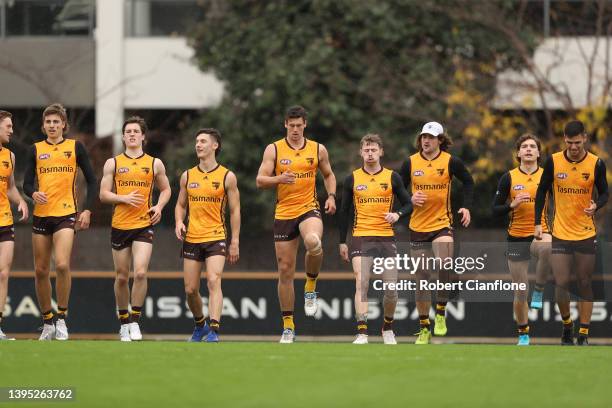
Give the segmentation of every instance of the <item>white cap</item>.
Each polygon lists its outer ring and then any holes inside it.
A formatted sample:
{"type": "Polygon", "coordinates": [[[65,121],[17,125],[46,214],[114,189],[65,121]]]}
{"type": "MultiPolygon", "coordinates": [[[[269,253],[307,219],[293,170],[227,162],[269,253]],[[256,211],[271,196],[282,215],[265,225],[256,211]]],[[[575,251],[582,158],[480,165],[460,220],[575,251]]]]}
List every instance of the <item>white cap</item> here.
{"type": "Polygon", "coordinates": [[[420,134],[429,134],[436,137],[444,133],[444,131],[443,127],[440,123],[436,122],[429,122],[424,125],[420,134]]]}

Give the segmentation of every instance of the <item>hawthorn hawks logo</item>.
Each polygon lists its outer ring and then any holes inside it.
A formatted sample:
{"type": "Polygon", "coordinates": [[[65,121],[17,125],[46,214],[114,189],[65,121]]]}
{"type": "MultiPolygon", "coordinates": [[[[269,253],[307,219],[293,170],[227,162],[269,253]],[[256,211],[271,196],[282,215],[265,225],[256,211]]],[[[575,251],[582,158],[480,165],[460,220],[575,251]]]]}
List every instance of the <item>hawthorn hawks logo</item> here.
{"type": "Polygon", "coordinates": [[[443,176],[444,174],[445,169],[444,168],[435,169],[437,170],[438,177],[439,176],[443,176]]]}
{"type": "Polygon", "coordinates": [[[212,184],[213,187],[216,191],[220,186],[220,182],[216,181],[213,181],[212,184]]]}
{"type": "Polygon", "coordinates": [[[142,167],[141,169],[145,174],[149,174],[150,170],[150,168],[146,167],[142,167]]]}
{"type": "Polygon", "coordinates": [[[380,186],[384,192],[385,191],[388,189],[388,183],[380,183],[380,186]]]}
{"type": "Polygon", "coordinates": [[[72,152],[70,151],[64,151],[63,153],[65,158],[70,158],[72,154],[72,152]]]}
{"type": "Polygon", "coordinates": [[[583,173],[581,174],[583,179],[586,181],[589,179],[590,175],[590,173],[583,173]]]}
{"type": "Polygon", "coordinates": [[[307,161],[309,165],[313,165],[314,163],[314,158],[306,158],[306,162],[307,161]]]}
{"type": "Polygon", "coordinates": [[[9,168],[9,162],[7,161],[2,161],[3,167],[5,168],[9,168]]]}

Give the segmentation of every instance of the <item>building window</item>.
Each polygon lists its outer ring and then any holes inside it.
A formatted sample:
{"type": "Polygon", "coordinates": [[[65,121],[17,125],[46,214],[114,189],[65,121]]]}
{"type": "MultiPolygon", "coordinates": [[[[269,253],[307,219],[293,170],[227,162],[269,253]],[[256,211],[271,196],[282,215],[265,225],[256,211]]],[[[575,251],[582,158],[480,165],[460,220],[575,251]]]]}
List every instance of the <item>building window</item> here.
{"type": "Polygon", "coordinates": [[[204,14],[203,9],[201,6],[202,0],[128,0],[126,3],[126,35],[134,37],[165,36],[184,36],[199,21],[203,20],[204,14]]]}
{"type": "Polygon", "coordinates": [[[95,0],[0,0],[0,35],[5,36],[91,36],[95,23],[95,0]]]}

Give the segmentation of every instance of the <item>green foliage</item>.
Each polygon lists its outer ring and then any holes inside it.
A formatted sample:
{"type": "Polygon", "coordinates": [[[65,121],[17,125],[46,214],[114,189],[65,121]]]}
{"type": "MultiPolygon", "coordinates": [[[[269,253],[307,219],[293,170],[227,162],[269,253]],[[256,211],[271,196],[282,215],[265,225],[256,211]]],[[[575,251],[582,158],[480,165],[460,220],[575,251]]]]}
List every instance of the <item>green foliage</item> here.
{"type": "MultiPolygon", "coordinates": [[[[224,133],[225,151],[219,159],[237,173],[243,197],[243,214],[271,214],[274,200],[272,193],[256,192],[254,181],[265,145],[284,136],[283,113],[288,106],[298,104],[305,106],[310,113],[306,135],[326,145],[338,180],[359,164],[357,140],[367,132],[375,132],[384,136],[386,147],[386,164],[395,167],[408,155],[418,129],[425,121],[438,120],[447,125],[456,141],[461,142],[461,133],[473,116],[467,110],[476,108],[452,109],[450,98],[459,68],[473,76],[470,82],[481,95],[484,104],[493,96],[495,75],[499,70],[518,65],[519,59],[505,34],[490,24],[481,24],[454,16],[456,10],[478,14],[483,4],[499,18],[518,21],[514,2],[480,2],[395,0],[374,2],[346,0],[252,1],[248,0],[226,1],[211,0],[204,3],[207,18],[192,32],[192,44],[196,50],[197,62],[202,70],[214,72],[225,84],[225,94],[221,105],[204,115],[208,124],[218,128],[224,133]]],[[[244,217],[247,225],[270,225],[261,217],[244,217]]],[[[519,32],[526,44],[534,45],[528,29],[519,32]]]]}

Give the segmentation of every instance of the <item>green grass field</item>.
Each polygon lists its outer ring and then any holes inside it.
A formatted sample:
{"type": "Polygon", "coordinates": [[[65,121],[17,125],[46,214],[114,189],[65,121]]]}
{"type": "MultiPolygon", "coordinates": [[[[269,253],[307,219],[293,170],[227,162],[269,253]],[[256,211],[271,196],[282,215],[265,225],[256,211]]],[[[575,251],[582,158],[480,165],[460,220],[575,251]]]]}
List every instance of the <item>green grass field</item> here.
{"type": "MultiPolygon", "coordinates": [[[[178,342],[155,342],[121,343],[117,341],[78,341],[60,342],[17,341],[0,343],[0,387],[74,387],[76,400],[67,406],[128,408],[137,407],[294,407],[387,407],[394,406],[477,407],[518,406],[551,407],[612,407],[612,390],[609,371],[612,366],[612,347],[588,347],[533,346],[521,348],[515,346],[473,345],[386,346],[379,344],[360,346],[332,343],[297,343],[291,346],[272,343],[249,343],[193,344],[178,342]]],[[[62,406],[62,403],[0,403],[0,406],[62,406]]]]}

